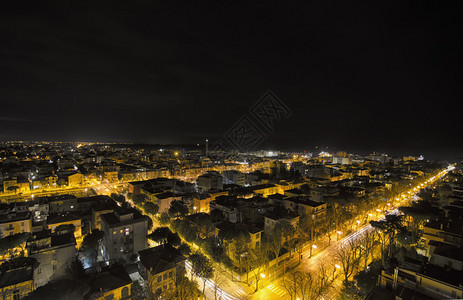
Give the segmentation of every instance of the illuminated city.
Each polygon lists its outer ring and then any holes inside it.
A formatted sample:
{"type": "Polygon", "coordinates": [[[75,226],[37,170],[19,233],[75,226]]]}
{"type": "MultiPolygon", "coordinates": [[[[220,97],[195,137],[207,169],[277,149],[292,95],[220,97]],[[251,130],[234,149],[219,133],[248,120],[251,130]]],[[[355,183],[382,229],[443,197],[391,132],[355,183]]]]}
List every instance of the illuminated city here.
{"type": "Polygon", "coordinates": [[[84,2],[28,3],[20,1],[7,3],[0,13],[2,26],[0,104],[0,299],[109,300],[262,300],[463,299],[463,145],[461,137],[461,113],[455,101],[461,100],[455,62],[461,54],[461,17],[450,3],[381,3],[372,4],[322,3],[240,4],[236,3],[84,2]]]}

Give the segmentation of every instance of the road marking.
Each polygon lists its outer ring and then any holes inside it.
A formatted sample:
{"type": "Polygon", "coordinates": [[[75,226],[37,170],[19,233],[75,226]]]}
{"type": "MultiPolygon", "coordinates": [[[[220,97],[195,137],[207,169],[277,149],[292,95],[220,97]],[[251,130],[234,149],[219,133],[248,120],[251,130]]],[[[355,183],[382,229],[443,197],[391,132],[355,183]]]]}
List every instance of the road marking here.
{"type": "Polygon", "coordinates": [[[266,287],[269,290],[275,294],[279,296],[282,296],[286,294],[286,292],[282,290],[278,287],[272,284],[270,284],[270,285],[266,287]]]}

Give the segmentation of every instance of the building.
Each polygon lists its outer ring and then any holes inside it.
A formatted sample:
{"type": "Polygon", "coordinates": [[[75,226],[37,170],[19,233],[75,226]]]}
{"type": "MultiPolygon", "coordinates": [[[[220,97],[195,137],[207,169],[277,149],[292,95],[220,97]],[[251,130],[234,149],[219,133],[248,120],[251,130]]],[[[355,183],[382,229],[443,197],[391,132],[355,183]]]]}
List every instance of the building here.
{"type": "Polygon", "coordinates": [[[34,233],[28,241],[26,246],[28,250],[29,257],[37,259],[38,265],[34,271],[34,287],[35,289],[48,283],[48,282],[62,278],[67,275],[66,270],[69,262],[75,257],[76,251],[76,241],[72,232],[68,232],[52,233],[50,229],[34,233]]]}
{"type": "Polygon", "coordinates": [[[204,191],[215,190],[222,190],[223,188],[223,177],[217,172],[209,172],[207,173],[202,175],[197,178],[197,182],[200,189],[204,191]]]}
{"type": "MultiPolygon", "coordinates": [[[[236,232],[243,231],[249,233],[250,240],[246,245],[247,249],[259,249],[262,243],[262,235],[264,230],[248,224],[240,223],[222,222],[214,225],[215,229],[214,235],[218,240],[220,232],[224,227],[228,227],[233,226],[236,232]]],[[[230,240],[227,245],[225,245],[227,249],[232,249],[231,253],[235,247],[235,240],[230,240]]]]}
{"type": "Polygon", "coordinates": [[[46,224],[48,229],[52,231],[53,232],[55,232],[58,227],[62,225],[73,225],[74,227],[74,234],[76,239],[78,239],[82,238],[82,219],[80,215],[72,213],[58,213],[56,214],[51,214],[48,216],[46,224]]]}
{"type": "Polygon", "coordinates": [[[146,236],[148,232],[148,217],[141,214],[135,210],[127,210],[125,211],[118,211],[101,215],[101,230],[105,232],[105,234],[102,245],[105,260],[123,259],[128,260],[130,256],[142,250],[146,249],[148,245],[146,236]]]}
{"type": "Polygon", "coordinates": [[[106,300],[110,299],[115,300],[131,299],[133,282],[124,267],[116,263],[112,265],[102,268],[101,272],[93,275],[89,278],[88,283],[90,290],[85,299],[106,300]]]}
{"type": "Polygon", "coordinates": [[[182,273],[185,265],[186,258],[170,244],[164,244],[159,246],[141,251],[139,251],[140,265],[141,273],[147,283],[148,288],[153,291],[157,291],[159,289],[165,291],[174,290],[176,277],[182,273]]]}
{"type": "Polygon", "coordinates": [[[32,232],[32,221],[31,214],[28,210],[23,212],[11,212],[0,216],[0,239],[10,235],[27,232],[32,232]]]}
{"type": "Polygon", "coordinates": [[[78,201],[76,196],[68,194],[64,195],[63,195],[44,197],[40,197],[39,199],[44,202],[48,202],[49,206],[49,212],[52,213],[57,213],[66,212],[77,211],[78,209],[78,201]]]}
{"type": "Polygon", "coordinates": [[[301,216],[307,216],[311,218],[316,225],[320,225],[325,223],[326,221],[327,204],[324,202],[320,202],[312,201],[307,197],[302,196],[298,197],[294,197],[286,198],[282,201],[284,207],[293,211],[301,216]]]}
{"type": "Polygon", "coordinates": [[[205,213],[209,213],[210,211],[210,203],[211,203],[213,199],[210,194],[203,194],[195,193],[192,198],[191,206],[192,208],[194,213],[201,213],[199,212],[205,213]]]}
{"type": "Polygon", "coordinates": [[[286,213],[282,211],[280,212],[271,212],[264,215],[264,230],[266,234],[270,234],[274,229],[277,223],[284,221],[288,221],[294,228],[297,228],[299,224],[299,215],[296,214],[291,212],[286,212],[286,213]]]}
{"type": "Polygon", "coordinates": [[[352,159],[350,157],[338,156],[333,156],[332,159],[332,163],[334,164],[347,165],[351,165],[352,163],[352,159]]]}
{"type": "Polygon", "coordinates": [[[442,267],[431,264],[422,265],[420,264],[403,263],[402,265],[395,268],[393,274],[389,274],[383,269],[378,281],[380,287],[392,289],[397,299],[459,299],[463,298],[463,272],[446,267],[442,267]]]}
{"type": "Polygon", "coordinates": [[[224,195],[222,196],[218,196],[215,200],[210,203],[210,209],[211,211],[215,209],[221,211],[226,221],[233,223],[242,222],[242,212],[240,208],[240,203],[238,199],[234,196],[228,196],[224,195]]]}
{"type": "Polygon", "coordinates": [[[141,191],[142,194],[146,195],[147,199],[147,201],[150,201],[158,205],[159,209],[159,213],[166,212],[167,212],[170,207],[171,202],[175,200],[182,200],[182,196],[171,191],[165,191],[161,192],[154,190],[150,187],[145,188],[147,189],[143,188],[141,191]]]}
{"type": "Polygon", "coordinates": [[[33,279],[33,265],[24,267],[6,270],[0,273],[0,298],[4,300],[15,300],[23,298],[27,295],[34,290],[33,279]]]}
{"type": "Polygon", "coordinates": [[[6,193],[26,193],[30,192],[30,184],[29,180],[21,178],[18,179],[18,177],[13,177],[12,179],[4,180],[3,183],[3,192],[6,193]]]}
{"type": "Polygon", "coordinates": [[[235,184],[241,186],[245,186],[246,182],[246,177],[245,173],[240,172],[235,170],[226,170],[228,171],[224,171],[220,174],[222,174],[224,180],[224,184],[235,184]]]}

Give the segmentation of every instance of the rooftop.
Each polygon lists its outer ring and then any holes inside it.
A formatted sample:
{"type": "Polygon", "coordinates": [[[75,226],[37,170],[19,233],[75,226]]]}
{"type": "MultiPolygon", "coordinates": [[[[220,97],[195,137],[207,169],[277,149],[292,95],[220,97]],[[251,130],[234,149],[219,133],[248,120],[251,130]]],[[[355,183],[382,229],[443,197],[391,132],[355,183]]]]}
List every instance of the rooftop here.
{"type": "Polygon", "coordinates": [[[177,266],[181,262],[187,259],[176,249],[170,244],[165,244],[159,246],[139,251],[140,260],[144,267],[152,274],[157,274],[173,268],[177,266]]]}

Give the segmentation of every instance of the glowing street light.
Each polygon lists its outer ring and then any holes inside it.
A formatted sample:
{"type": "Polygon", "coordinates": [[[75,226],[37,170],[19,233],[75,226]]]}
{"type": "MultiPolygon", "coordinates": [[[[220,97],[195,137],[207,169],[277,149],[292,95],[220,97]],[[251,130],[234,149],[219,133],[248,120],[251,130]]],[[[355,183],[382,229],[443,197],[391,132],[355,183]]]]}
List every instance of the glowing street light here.
{"type": "Polygon", "coordinates": [[[267,277],[266,276],[265,274],[261,273],[260,272],[260,277],[263,278],[267,277]]]}
{"type": "Polygon", "coordinates": [[[312,249],[317,249],[317,246],[316,245],[312,245],[310,249],[310,257],[309,258],[313,257],[312,256],[312,249]]]}

